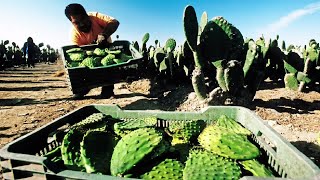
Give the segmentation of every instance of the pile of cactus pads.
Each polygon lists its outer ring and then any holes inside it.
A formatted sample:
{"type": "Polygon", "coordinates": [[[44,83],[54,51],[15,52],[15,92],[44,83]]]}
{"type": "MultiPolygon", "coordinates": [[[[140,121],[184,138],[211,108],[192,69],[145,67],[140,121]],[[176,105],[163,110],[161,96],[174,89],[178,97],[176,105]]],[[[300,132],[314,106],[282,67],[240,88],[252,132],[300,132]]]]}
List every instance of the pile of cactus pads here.
{"type": "Polygon", "coordinates": [[[112,176],[143,179],[239,179],[244,176],[251,176],[268,177],[277,176],[268,166],[264,152],[251,138],[252,133],[236,121],[226,115],[222,115],[218,118],[211,121],[206,121],[198,119],[181,121],[175,120],[165,120],[154,117],[148,117],[133,119],[128,119],[114,118],[108,115],[101,113],[94,113],[70,126],[64,131],[60,139],[61,145],[44,155],[50,162],[55,164],[63,170],[65,169],[112,176]]]}
{"type": "Polygon", "coordinates": [[[66,50],[67,67],[84,67],[93,68],[102,66],[110,66],[110,65],[123,63],[133,58],[132,56],[124,53],[120,50],[111,50],[107,48],[101,48],[97,47],[92,50],[85,50],[80,47],[76,47],[78,48],[72,48],[68,50],[66,50]]]}

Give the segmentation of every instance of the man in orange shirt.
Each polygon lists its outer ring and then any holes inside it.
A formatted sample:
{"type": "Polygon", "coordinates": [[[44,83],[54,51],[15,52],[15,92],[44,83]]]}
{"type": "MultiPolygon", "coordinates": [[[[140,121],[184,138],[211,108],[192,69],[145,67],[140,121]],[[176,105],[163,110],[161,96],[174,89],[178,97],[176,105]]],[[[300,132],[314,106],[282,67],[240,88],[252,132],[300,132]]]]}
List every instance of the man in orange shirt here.
{"type": "MultiPolygon", "coordinates": [[[[106,45],[112,42],[111,36],[117,29],[119,25],[119,21],[112,17],[96,12],[91,12],[87,13],[83,6],[81,4],[73,3],[68,5],[65,9],[65,13],[66,17],[70,20],[73,25],[71,36],[71,40],[73,44],[80,46],[85,45],[96,43],[100,45],[106,45]]],[[[109,98],[114,94],[113,89],[113,85],[107,86],[102,87],[101,97],[105,98],[109,98]]],[[[91,90],[89,90],[80,94],[75,94],[73,98],[81,98],[91,90]]]]}
{"type": "Polygon", "coordinates": [[[107,42],[111,43],[111,36],[117,29],[119,25],[119,21],[112,17],[96,12],[91,12],[87,13],[83,6],[79,4],[74,3],[68,5],[65,10],[65,14],[74,26],[72,30],[72,34],[71,39],[73,43],[80,46],[95,43],[101,44],[102,43],[107,43],[107,42]]]}

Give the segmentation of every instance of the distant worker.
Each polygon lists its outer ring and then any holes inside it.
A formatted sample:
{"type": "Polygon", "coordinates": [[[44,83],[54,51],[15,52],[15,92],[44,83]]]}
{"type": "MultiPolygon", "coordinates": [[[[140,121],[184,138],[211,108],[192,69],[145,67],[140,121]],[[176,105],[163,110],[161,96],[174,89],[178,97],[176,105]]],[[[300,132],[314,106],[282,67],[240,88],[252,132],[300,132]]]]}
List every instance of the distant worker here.
{"type": "MultiPolygon", "coordinates": [[[[107,15],[102,14],[98,12],[87,12],[81,4],[73,3],[68,5],[65,9],[65,13],[66,17],[70,20],[73,25],[73,28],[71,34],[71,39],[72,43],[79,46],[83,45],[94,44],[96,43],[100,45],[105,46],[112,43],[111,36],[118,28],[119,24],[119,21],[112,17],[107,15]]],[[[107,86],[102,87],[101,96],[103,98],[108,98],[114,95],[113,89],[113,85],[107,86]]],[[[74,95],[74,98],[81,98],[91,90],[87,90],[87,91],[74,95]]]]}
{"type": "Polygon", "coordinates": [[[35,67],[35,62],[36,48],[37,48],[31,37],[28,37],[27,42],[25,42],[23,48],[22,47],[24,58],[25,56],[26,62],[28,67],[35,67]]]}

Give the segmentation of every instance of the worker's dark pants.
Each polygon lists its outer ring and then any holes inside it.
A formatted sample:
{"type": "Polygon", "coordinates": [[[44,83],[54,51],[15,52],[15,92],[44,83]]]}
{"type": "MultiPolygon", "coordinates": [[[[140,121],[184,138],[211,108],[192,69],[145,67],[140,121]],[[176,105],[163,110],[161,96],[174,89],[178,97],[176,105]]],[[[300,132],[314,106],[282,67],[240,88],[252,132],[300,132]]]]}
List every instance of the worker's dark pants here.
{"type": "Polygon", "coordinates": [[[33,61],[35,61],[33,56],[30,56],[26,58],[26,62],[28,67],[34,67],[35,66],[35,62],[33,61]]]}

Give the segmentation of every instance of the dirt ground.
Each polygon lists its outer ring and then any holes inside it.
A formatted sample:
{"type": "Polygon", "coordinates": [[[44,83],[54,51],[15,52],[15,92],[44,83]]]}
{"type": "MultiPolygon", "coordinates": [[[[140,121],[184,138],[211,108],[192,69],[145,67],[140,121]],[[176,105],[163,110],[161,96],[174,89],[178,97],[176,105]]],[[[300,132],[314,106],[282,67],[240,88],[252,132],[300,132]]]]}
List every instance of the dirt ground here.
{"type": "MultiPolygon", "coordinates": [[[[199,104],[193,91],[191,86],[185,87],[168,87],[153,97],[147,96],[150,92],[150,82],[145,79],[128,83],[120,83],[115,85],[115,95],[108,99],[98,99],[101,88],[92,89],[84,100],[75,100],[71,99],[72,95],[67,83],[65,75],[59,77],[55,77],[55,73],[59,70],[63,69],[62,62],[55,64],[36,64],[36,68],[13,68],[0,72],[0,148],[15,139],[38,128],[59,117],[82,106],[90,104],[116,104],[125,109],[143,109],[173,111],[197,111],[202,108],[199,104]]],[[[260,89],[257,93],[250,109],[263,119],[280,134],[289,141],[320,167],[320,147],[316,142],[317,133],[320,132],[320,93],[315,91],[304,93],[295,92],[285,89],[281,85],[266,81],[261,85],[260,89]]]]}

